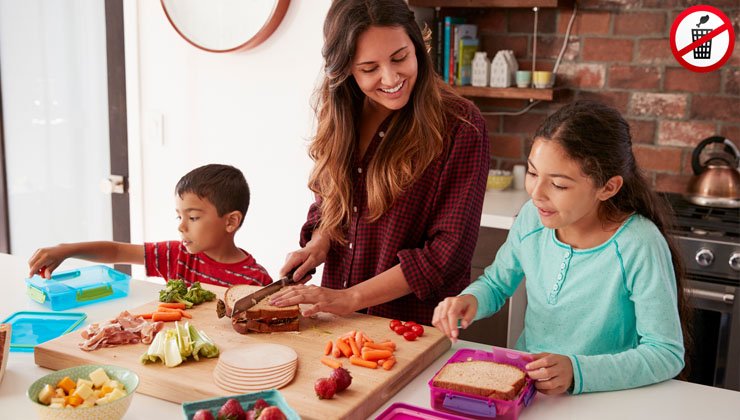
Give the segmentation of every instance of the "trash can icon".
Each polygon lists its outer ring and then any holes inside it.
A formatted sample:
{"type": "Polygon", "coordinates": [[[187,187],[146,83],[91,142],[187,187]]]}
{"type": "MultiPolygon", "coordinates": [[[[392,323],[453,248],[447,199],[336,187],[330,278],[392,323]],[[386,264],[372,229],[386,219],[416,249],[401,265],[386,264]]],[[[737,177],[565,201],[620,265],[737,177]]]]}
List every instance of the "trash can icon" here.
{"type": "MultiPolygon", "coordinates": [[[[692,43],[698,40],[702,37],[710,33],[714,29],[698,28],[703,24],[707,23],[709,19],[709,15],[704,15],[706,16],[701,17],[698,24],[697,23],[697,28],[692,28],[692,43]]],[[[694,59],[710,59],[711,55],[711,49],[712,39],[702,44],[693,50],[693,55],[694,59]]]]}

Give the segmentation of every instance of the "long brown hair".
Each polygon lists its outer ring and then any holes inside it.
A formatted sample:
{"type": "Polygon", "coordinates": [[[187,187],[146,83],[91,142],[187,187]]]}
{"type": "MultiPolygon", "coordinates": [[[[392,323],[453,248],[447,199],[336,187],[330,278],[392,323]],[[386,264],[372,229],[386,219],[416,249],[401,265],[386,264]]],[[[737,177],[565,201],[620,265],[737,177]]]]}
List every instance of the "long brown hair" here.
{"type": "Polygon", "coordinates": [[[321,220],[318,230],[333,241],[345,243],[343,231],[350,218],[352,205],[351,180],[351,168],[356,151],[357,126],[361,114],[365,96],[350,73],[358,37],[371,26],[403,28],[413,43],[418,64],[418,73],[414,89],[407,105],[395,113],[391,118],[389,127],[367,170],[366,178],[368,195],[369,221],[376,221],[390,208],[396,198],[419,177],[428,166],[447,149],[446,128],[449,122],[444,111],[451,113],[453,117],[463,119],[460,106],[455,105],[463,100],[435,74],[428,50],[429,36],[424,34],[414,19],[414,15],[404,0],[342,0],[332,2],[324,24],[324,45],[322,51],[325,63],[323,82],[316,93],[314,106],[318,121],[317,133],[309,148],[309,154],[315,163],[307,186],[321,198],[321,220]]]}
{"type": "Polygon", "coordinates": [[[656,194],[649,185],[643,173],[637,165],[632,149],[632,142],[629,126],[617,110],[595,101],[575,101],[561,108],[545,120],[535,133],[534,139],[550,140],[557,141],[571,158],[580,163],[582,172],[592,179],[597,187],[603,187],[608,180],[615,176],[621,176],[624,180],[622,188],[612,197],[599,207],[599,218],[605,221],[620,222],[627,214],[636,213],[649,219],[656,225],[668,244],[676,278],[678,309],[684,341],[685,355],[684,359],[686,365],[681,376],[687,375],[690,348],[694,345],[689,327],[692,313],[684,288],[686,282],[684,269],[676,243],[668,233],[674,223],[672,209],[666,200],[656,194]]]}

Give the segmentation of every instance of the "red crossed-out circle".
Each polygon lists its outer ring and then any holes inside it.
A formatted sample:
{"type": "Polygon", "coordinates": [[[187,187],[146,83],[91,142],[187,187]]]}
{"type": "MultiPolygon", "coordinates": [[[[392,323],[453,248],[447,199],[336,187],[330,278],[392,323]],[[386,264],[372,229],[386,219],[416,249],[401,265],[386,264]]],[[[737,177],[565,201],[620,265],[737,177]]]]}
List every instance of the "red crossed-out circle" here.
{"type": "MultiPolygon", "coordinates": [[[[730,57],[734,48],[735,40],[734,28],[729,18],[721,11],[715,7],[704,5],[699,5],[690,7],[683,11],[674,21],[671,28],[670,39],[670,44],[672,52],[677,61],[684,67],[695,72],[709,72],[717,69],[724,65],[730,57]],[[711,12],[723,21],[723,25],[718,29],[722,28],[722,30],[716,32],[714,36],[716,36],[727,30],[729,37],[729,42],[727,50],[721,59],[715,63],[706,67],[696,66],[686,61],[683,56],[691,50],[685,51],[681,54],[676,44],[676,34],[679,24],[689,15],[695,12],[711,12]]],[[[697,43],[702,44],[701,39],[697,43]]],[[[682,50],[686,50],[685,46],[682,50]]]]}

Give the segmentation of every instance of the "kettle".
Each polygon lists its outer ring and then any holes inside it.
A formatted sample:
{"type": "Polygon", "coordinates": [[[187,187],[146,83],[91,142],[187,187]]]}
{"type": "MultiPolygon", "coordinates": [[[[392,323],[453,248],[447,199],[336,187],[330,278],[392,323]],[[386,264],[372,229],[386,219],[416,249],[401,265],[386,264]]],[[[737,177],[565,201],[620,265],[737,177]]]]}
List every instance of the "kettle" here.
{"type": "Polygon", "coordinates": [[[740,161],[740,153],[731,140],[720,136],[712,136],[700,142],[692,153],[692,167],[694,175],[690,182],[687,190],[686,199],[695,205],[728,208],[740,208],[740,172],[738,168],[740,161]],[[713,152],[705,162],[700,162],[700,155],[707,146],[715,143],[723,144],[722,152],[713,152]]]}

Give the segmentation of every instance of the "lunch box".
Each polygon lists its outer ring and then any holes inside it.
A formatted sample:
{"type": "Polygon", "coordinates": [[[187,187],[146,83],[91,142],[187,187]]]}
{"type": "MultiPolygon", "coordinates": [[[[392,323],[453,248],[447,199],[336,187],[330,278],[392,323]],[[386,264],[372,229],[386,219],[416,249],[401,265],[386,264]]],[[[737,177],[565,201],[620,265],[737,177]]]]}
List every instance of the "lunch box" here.
{"type": "Polygon", "coordinates": [[[32,299],[55,311],[63,310],[111,299],[124,297],[129,294],[130,276],[104,265],[95,265],[56,273],[46,280],[38,275],[25,279],[27,287],[27,294],[32,299]]]}
{"type": "MultiPolygon", "coordinates": [[[[533,380],[527,377],[525,385],[517,397],[512,401],[488,398],[466,393],[435,387],[433,383],[434,377],[428,382],[431,396],[431,405],[435,410],[477,419],[516,419],[523,408],[529,405],[535,396],[536,390],[533,380]]],[[[493,346],[491,351],[478,350],[466,348],[460,349],[446,362],[445,366],[450,363],[470,361],[487,361],[511,365],[524,370],[527,363],[532,361],[531,356],[527,353],[493,346]]]]}

